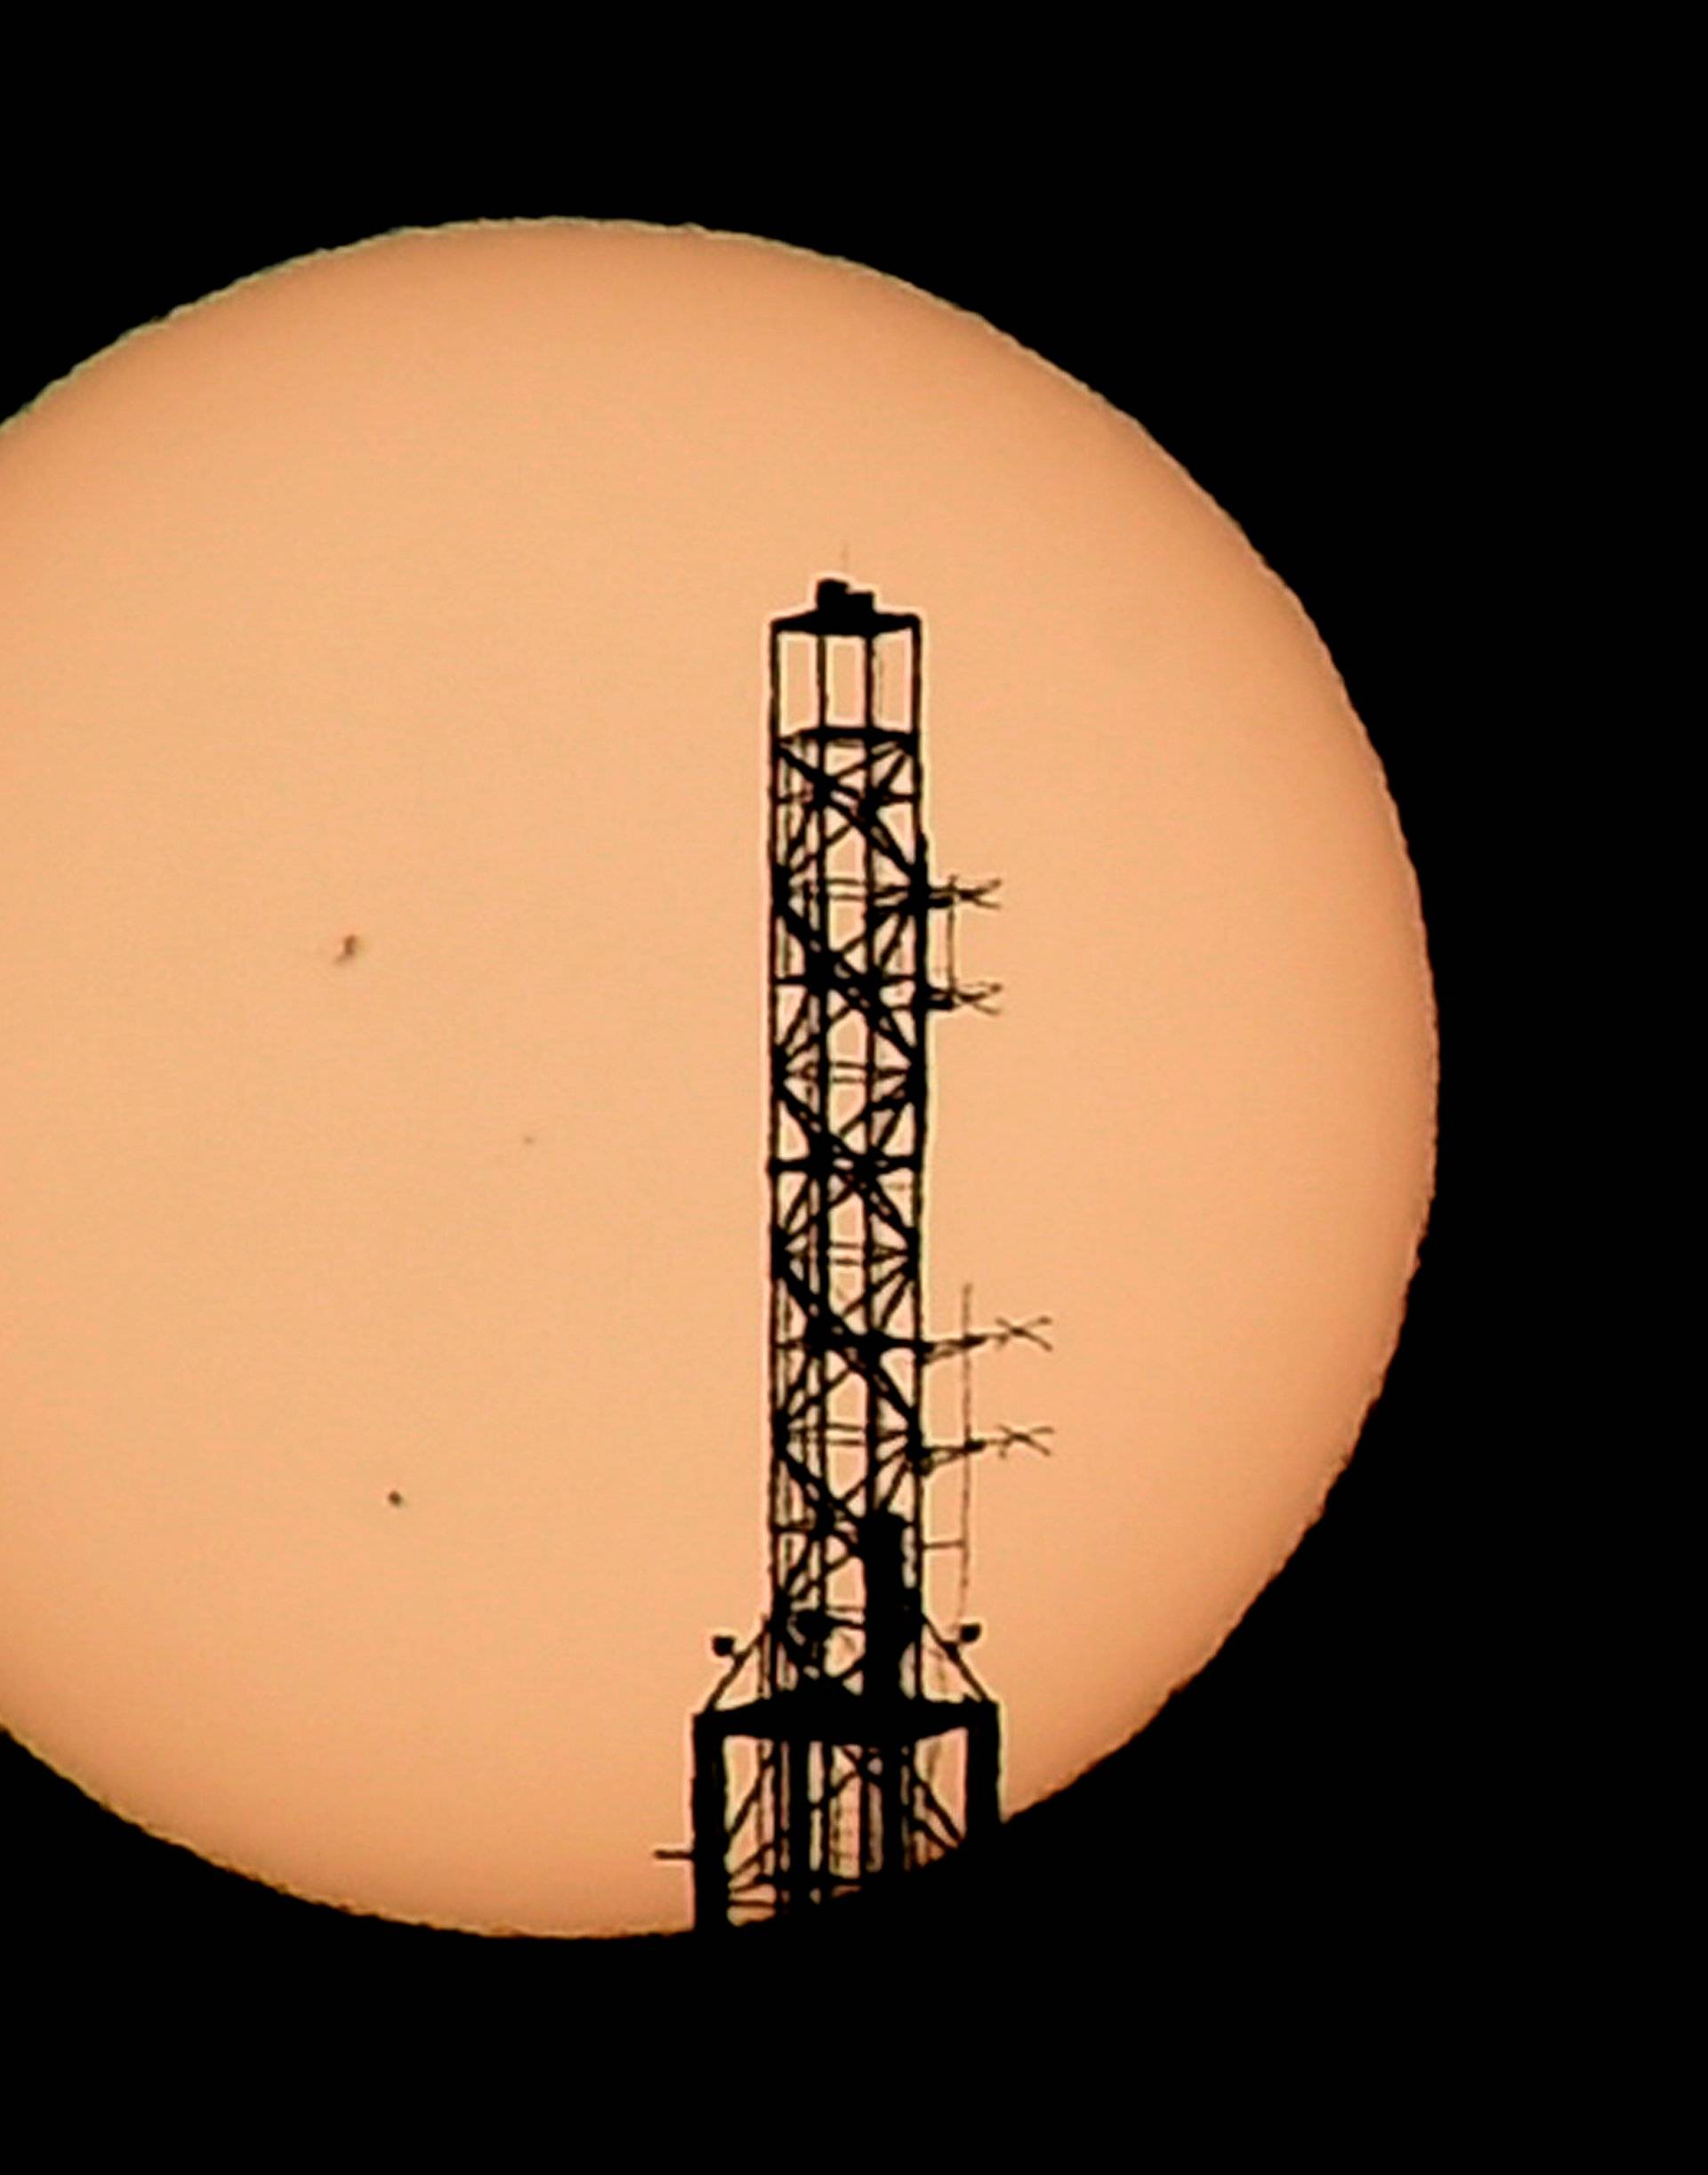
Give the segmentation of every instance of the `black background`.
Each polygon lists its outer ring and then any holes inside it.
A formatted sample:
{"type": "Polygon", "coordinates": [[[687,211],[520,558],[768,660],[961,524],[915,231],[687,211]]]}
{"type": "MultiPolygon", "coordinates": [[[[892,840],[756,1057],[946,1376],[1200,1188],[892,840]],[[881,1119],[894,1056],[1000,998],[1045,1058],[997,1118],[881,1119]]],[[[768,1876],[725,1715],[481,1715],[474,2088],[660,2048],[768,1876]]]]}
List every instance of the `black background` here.
{"type": "MultiPolygon", "coordinates": [[[[1208,1669],[1131,1745],[1062,1796],[1015,1819],[987,1868],[957,1867],[895,1922],[819,1932],[851,1971],[858,1955],[916,1949],[976,2001],[980,1959],[1024,1960],[1041,1996],[1109,1970],[1124,2002],[1175,1999],[1191,1984],[1338,1984],[1341,2008],[1409,1999],[1436,1975],[1502,1970],[1513,1845],[1499,1747],[1505,1640],[1476,1507],[1494,1453],[1475,1391],[1460,1027],[1468,946],[1462,562],[1449,545],[1466,479],[1454,393],[1480,317],[1457,223],[1435,194],[1385,173],[1309,182],[1284,165],[1188,213],[1156,176],[1074,168],[881,195],[853,186],[625,181],[570,158],[552,181],[472,175],[457,187],[258,181],[112,187],[92,214],[12,200],[0,411],[138,324],[272,262],[408,223],[551,214],[637,218],[761,233],[887,270],[982,315],[1136,416],[1235,519],[1314,618],[1385,766],[1421,882],[1441,1011],[1444,1074],[1438,1196],[1398,1355],[1356,1457],[1294,1558],[1208,1669]]],[[[110,1985],[144,1984],[162,1962],[241,1995],[289,1985],[549,2000],[703,1979],[704,1945],[484,1941],[348,1915],[276,1895],[130,1829],[0,1739],[1,1866],[13,1959],[110,1985]]],[[[779,1943],[742,1936],[741,1971],[786,1972],[779,1943]]]]}

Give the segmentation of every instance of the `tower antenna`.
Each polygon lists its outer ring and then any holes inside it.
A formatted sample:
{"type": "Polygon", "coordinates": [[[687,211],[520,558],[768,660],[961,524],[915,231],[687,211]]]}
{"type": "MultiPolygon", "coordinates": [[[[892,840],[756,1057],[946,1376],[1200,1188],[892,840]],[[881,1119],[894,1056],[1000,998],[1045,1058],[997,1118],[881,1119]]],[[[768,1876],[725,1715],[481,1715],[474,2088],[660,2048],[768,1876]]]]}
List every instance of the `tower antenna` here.
{"type": "Polygon", "coordinates": [[[927,1520],[932,1475],[990,1448],[1043,1447],[1044,1429],[973,1436],[969,1366],[975,1348],[1040,1336],[1044,1319],[975,1331],[966,1301],[958,1336],[931,1338],[922,1320],[929,1030],[939,1012],[989,1006],[996,986],[960,981],[951,930],[961,906],[993,906],[996,883],[933,878],[923,817],[923,626],[918,614],[878,608],[874,593],[826,576],[810,608],[772,620],[769,631],[769,1599],[761,1624],[745,1645],[725,1633],[712,1640],[726,1672],[692,1723],[692,1836],[691,1862],[696,1929],[710,1930],[821,1906],[988,1835],[1000,1822],[1001,1711],[965,1659],[979,1627],[964,1621],[968,1544],[965,1493],[958,1534],[939,1538],[927,1520]],[[931,1364],[954,1355],[963,1365],[961,1439],[928,1439],[924,1393],[931,1364]],[[931,1611],[934,1551],[961,1551],[955,1619],[940,1627],[931,1611]],[[937,1787],[941,1752],[957,1748],[960,1789],[937,1787]],[[934,936],[949,939],[946,976],[934,979],[934,936]]]}

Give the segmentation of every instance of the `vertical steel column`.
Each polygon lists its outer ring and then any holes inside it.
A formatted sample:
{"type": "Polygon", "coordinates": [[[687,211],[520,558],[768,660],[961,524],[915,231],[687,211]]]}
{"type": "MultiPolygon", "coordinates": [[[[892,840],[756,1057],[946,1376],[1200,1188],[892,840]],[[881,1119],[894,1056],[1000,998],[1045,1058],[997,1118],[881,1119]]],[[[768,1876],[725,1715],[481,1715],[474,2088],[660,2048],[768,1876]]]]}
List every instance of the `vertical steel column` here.
{"type": "Polygon", "coordinates": [[[697,1924],[808,1908],[923,1860],[997,1817],[997,1710],[926,1608],[926,1485],[934,1466],[982,1445],[929,1445],[922,1405],[926,1365],[941,1348],[923,1330],[923,1232],[931,1016],[983,995],[932,981],[931,915],[983,890],[933,883],[922,812],[922,625],[917,615],[878,609],[872,594],[826,578],[808,609],[772,621],[769,648],[769,1603],[761,1625],[695,1723],[694,1849],[697,1924]],[[931,1789],[919,1746],[955,1729],[966,1731],[966,1808],[958,1819],[931,1789]],[[727,1756],[731,1739],[756,1746],[753,1781],[729,1805],[727,1756]],[[927,1683],[927,1644],[953,1696],[933,1696],[927,1683]]]}

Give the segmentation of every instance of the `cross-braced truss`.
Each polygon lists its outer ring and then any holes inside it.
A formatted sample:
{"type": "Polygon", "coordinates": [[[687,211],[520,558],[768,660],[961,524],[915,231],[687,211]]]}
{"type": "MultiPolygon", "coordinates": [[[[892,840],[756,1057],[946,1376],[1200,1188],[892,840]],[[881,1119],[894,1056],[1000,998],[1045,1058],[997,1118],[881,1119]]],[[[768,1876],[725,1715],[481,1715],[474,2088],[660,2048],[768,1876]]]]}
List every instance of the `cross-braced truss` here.
{"type": "Polygon", "coordinates": [[[697,1925],[713,1926],[819,1904],[951,1849],[998,1821],[999,1712],[964,1659],[976,1626],[939,1631],[928,1608],[928,1566],[938,1550],[968,1551],[964,1494],[960,1532],[936,1535],[927,1525],[928,1483],[942,1464],[1021,1441],[1041,1448],[1040,1430],[975,1437],[964,1397],[961,1439],[932,1444],[924,1433],[924,1376],[934,1360],[1038,1331],[1035,1323],[930,1338],[922,1317],[929,1022],[939,1010],[989,1004],[995,987],[958,981],[952,934],[960,905],[990,905],[995,886],[934,879],[923,826],[921,722],[922,630],[917,615],[877,610],[872,595],[825,579],[811,608],[773,621],[770,632],[770,1329],[769,1606],[750,1642],[714,1641],[729,1669],[694,1724],[693,1849],[697,1925]],[[933,979],[933,929],[948,931],[947,977],[933,979]]]}

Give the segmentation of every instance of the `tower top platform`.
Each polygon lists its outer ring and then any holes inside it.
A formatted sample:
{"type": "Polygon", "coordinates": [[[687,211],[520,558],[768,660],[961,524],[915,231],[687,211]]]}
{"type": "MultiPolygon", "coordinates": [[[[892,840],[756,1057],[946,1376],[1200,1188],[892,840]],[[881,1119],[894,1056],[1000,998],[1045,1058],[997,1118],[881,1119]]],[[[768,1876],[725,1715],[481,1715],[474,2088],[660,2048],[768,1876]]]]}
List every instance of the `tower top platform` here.
{"type": "Polygon", "coordinates": [[[845,580],[825,576],[818,582],[814,604],[807,609],[773,620],[773,631],[825,636],[874,636],[920,628],[918,615],[882,611],[876,608],[874,591],[853,589],[845,580]]]}

